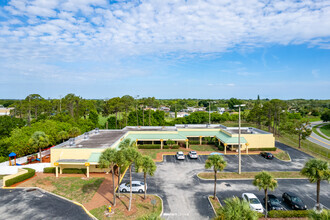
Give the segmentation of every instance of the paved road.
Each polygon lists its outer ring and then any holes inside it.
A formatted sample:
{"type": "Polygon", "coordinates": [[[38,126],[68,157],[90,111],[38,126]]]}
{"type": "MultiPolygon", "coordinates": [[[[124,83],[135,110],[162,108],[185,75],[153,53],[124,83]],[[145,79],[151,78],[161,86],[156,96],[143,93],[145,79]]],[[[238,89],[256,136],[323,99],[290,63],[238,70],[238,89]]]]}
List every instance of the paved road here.
{"type": "MultiPolygon", "coordinates": [[[[164,212],[163,217],[167,219],[209,219],[214,217],[212,209],[206,197],[212,194],[213,186],[213,182],[198,179],[196,174],[205,170],[204,166],[207,156],[201,156],[196,160],[192,160],[187,158],[183,161],[176,160],[174,156],[165,156],[163,162],[157,163],[157,170],[154,177],[147,177],[148,193],[153,194],[157,194],[164,200],[164,212]]],[[[267,160],[258,155],[242,155],[242,172],[248,172],[265,170],[272,171],[282,171],[289,170],[296,171],[301,170],[305,163],[311,156],[283,144],[277,142],[276,146],[284,150],[288,151],[292,158],[292,162],[284,162],[277,159],[267,160]]],[[[243,191],[248,190],[261,195],[256,188],[252,185],[250,181],[237,182],[233,181],[229,190],[223,186],[229,181],[219,181],[218,187],[220,199],[227,197],[231,197],[234,195],[241,195],[243,191]]],[[[308,189],[308,195],[314,195],[316,187],[310,187],[314,184],[309,185],[307,180],[298,183],[292,180],[284,181],[280,180],[279,184],[286,183],[275,193],[279,194],[287,188],[291,190],[298,186],[299,195],[305,193],[308,189]]],[[[229,172],[233,172],[237,171],[237,166],[238,160],[237,156],[231,155],[223,156],[228,163],[225,171],[229,172]]],[[[133,180],[139,180],[143,181],[143,173],[133,173],[133,180]]],[[[127,172],[122,182],[129,182],[129,175],[127,172]]],[[[324,190],[330,193],[329,185],[325,185],[324,190]]],[[[325,200],[324,204],[330,204],[329,195],[325,200]]],[[[310,206],[312,206],[312,200],[308,200],[310,206]]]]}
{"type": "MultiPolygon", "coordinates": [[[[309,136],[311,137],[307,137],[308,140],[323,147],[330,149],[330,141],[327,140],[323,138],[316,134],[317,133],[311,132],[313,133],[309,136]]],[[[323,123],[322,121],[317,121],[319,122],[312,122],[311,125],[313,127],[323,123]]]]}
{"type": "Polygon", "coordinates": [[[65,220],[73,219],[90,220],[91,218],[85,212],[81,207],[74,204],[73,203],[43,191],[37,190],[28,192],[26,189],[0,189],[0,219],[10,219],[21,220],[31,219],[42,220],[46,219],[65,220]]]}

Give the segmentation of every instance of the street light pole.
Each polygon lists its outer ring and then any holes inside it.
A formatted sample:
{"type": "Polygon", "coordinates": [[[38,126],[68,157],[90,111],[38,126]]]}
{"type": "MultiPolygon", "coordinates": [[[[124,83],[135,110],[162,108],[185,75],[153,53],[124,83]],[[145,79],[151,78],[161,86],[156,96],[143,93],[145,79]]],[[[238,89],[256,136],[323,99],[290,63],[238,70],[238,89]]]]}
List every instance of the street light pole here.
{"type": "Polygon", "coordinates": [[[210,111],[211,105],[210,107],[211,103],[209,100],[209,126],[211,123],[210,111]]]}
{"type": "Polygon", "coordinates": [[[240,140],[241,133],[241,117],[240,115],[241,107],[244,107],[245,105],[246,104],[243,104],[239,105],[234,105],[234,107],[238,107],[239,109],[239,126],[238,141],[238,149],[239,161],[238,174],[241,174],[241,138],[240,140]]]}
{"type": "MultiPolygon", "coordinates": [[[[137,127],[138,125],[138,117],[137,104],[138,104],[137,101],[136,99],[136,114],[137,122],[137,127]]],[[[139,96],[139,95],[138,95],[134,98],[137,99],[139,96]]]]}

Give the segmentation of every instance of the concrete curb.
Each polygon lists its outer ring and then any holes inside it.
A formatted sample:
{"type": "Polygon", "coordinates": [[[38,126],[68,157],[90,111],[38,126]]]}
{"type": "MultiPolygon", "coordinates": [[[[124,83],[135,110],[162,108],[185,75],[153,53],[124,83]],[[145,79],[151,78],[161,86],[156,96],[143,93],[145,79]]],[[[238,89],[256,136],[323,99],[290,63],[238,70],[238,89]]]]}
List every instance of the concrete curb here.
{"type": "Polygon", "coordinates": [[[276,154],[275,157],[276,158],[281,161],[286,162],[292,162],[292,160],[289,153],[286,151],[282,151],[285,152],[286,152],[290,159],[288,160],[282,160],[276,157],[276,154]]]}
{"type": "Polygon", "coordinates": [[[48,191],[42,189],[38,187],[2,187],[2,189],[37,189],[43,193],[48,193],[52,195],[60,198],[67,201],[79,206],[84,210],[86,214],[90,216],[92,219],[97,220],[97,218],[90,213],[83,205],[77,202],[73,201],[61,196],[48,191]]]}
{"type": "MultiPolygon", "coordinates": [[[[252,180],[255,178],[234,178],[228,179],[230,178],[226,179],[218,179],[217,177],[217,181],[223,181],[230,180],[228,181],[237,180],[252,180]]],[[[196,174],[197,178],[202,179],[200,180],[210,181],[214,181],[214,179],[210,179],[204,178],[198,176],[198,175],[200,173],[196,174]]],[[[309,179],[307,178],[273,178],[276,179],[292,179],[290,180],[295,179],[309,179]]],[[[200,172],[201,173],[206,173],[204,172],[200,172]]]]}
{"type": "MultiPolygon", "coordinates": [[[[208,200],[211,205],[212,208],[214,212],[215,216],[217,216],[216,211],[211,201],[210,202],[210,197],[212,197],[212,195],[208,195],[208,200]]],[[[216,195],[216,198],[218,201],[220,205],[221,207],[222,205],[220,201],[216,195]]]]}
{"type": "Polygon", "coordinates": [[[159,216],[160,218],[163,214],[164,210],[163,201],[161,197],[157,194],[152,194],[150,195],[154,195],[158,197],[159,199],[160,197],[161,203],[162,207],[161,205],[162,209],[161,212],[159,216]]]}

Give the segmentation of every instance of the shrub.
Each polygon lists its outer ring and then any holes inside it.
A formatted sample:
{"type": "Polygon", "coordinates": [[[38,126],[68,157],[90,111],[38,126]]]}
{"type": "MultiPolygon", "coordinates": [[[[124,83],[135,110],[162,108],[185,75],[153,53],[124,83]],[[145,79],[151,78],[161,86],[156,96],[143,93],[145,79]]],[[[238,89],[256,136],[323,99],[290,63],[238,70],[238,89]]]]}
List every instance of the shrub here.
{"type": "Polygon", "coordinates": [[[175,145],[169,146],[170,145],[166,145],[162,148],[165,149],[179,149],[179,145],[175,145]]]}
{"type": "Polygon", "coordinates": [[[276,151],[277,148],[275,147],[273,148],[248,148],[249,151],[276,151]]]}
{"type": "Polygon", "coordinates": [[[138,145],[138,149],[161,149],[161,145],[138,145]]]}
{"type": "Polygon", "coordinates": [[[218,148],[220,151],[224,151],[224,146],[219,145],[218,148]]]}
{"type": "Polygon", "coordinates": [[[308,210],[272,210],[268,212],[268,217],[273,218],[285,218],[302,217],[308,217],[310,213],[310,211],[308,210]]]}
{"type": "Polygon", "coordinates": [[[57,168],[53,167],[45,167],[43,170],[44,173],[54,173],[57,171],[55,169],[57,168]]]}
{"type": "Polygon", "coordinates": [[[5,182],[5,186],[10,186],[17,183],[21,182],[34,176],[35,174],[35,170],[30,168],[22,168],[28,171],[27,173],[20,175],[8,180],[5,182]]]}
{"type": "Polygon", "coordinates": [[[86,174],[87,170],[86,168],[81,168],[83,169],[77,168],[64,168],[62,172],[64,174],[86,174]]]}
{"type": "Polygon", "coordinates": [[[194,145],[199,145],[201,143],[198,141],[189,141],[189,144],[194,145]]]}

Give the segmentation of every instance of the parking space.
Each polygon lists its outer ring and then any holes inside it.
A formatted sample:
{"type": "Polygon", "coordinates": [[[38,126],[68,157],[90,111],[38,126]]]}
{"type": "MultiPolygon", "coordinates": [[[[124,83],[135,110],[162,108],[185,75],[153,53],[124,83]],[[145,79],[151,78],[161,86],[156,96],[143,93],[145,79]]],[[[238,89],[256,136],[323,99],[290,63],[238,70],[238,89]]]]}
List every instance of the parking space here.
{"type": "MultiPolygon", "coordinates": [[[[212,180],[200,180],[195,174],[206,171],[204,167],[208,156],[201,156],[197,159],[190,159],[186,157],[185,160],[177,160],[174,155],[170,156],[164,156],[164,161],[157,164],[157,171],[153,177],[147,177],[148,191],[149,194],[157,194],[163,199],[164,205],[164,212],[163,217],[167,219],[176,219],[180,217],[182,219],[209,219],[214,217],[212,209],[207,199],[207,195],[212,195],[214,186],[212,180]]],[[[299,171],[311,157],[292,148],[276,143],[280,148],[289,152],[292,158],[292,162],[284,162],[277,159],[268,160],[258,155],[242,155],[242,171],[247,172],[267,170],[270,171],[299,171]]],[[[316,195],[316,185],[308,183],[308,180],[279,180],[279,187],[275,190],[274,194],[280,197],[284,191],[290,190],[301,196],[303,200],[309,208],[314,207],[316,195]]],[[[237,196],[241,197],[242,192],[251,192],[256,194],[262,202],[263,196],[263,191],[260,191],[253,185],[251,180],[245,180],[223,181],[219,180],[217,188],[219,198],[222,202],[227,197],[237,196]]],[[[224,172],[237,172],[238,166],[238,155],[225,155],[224,157],[228,164],[224,172]]],[[[324,183],[321,188],[322,192],[321,201],[323,205],[329,206],[330,202],[330,189],[329,184],[324,183]]],[[[137,173],[133,172],[133,180],[139,180],[143,181],[143,173],[137,173]]],[[[126,173],[123,182],[129,182],[129,173],[126,173]]]]}
{"type": "Polygon", "coordinates": [[[58,197],[46,192],[40,190],[18,189],[0,189],[0,211],[1,219],[13,219],[17,220],[22,219],[57,219],[55,220],[79,219],[83,220],[91,219],[80,206],[76,205],[69,201],[58,197]]]}
{"type": "MultiPolygon", "coordinates": [[[[270,191],[267,193],[277,196],[284,208],[290,211],[292,208],[282,201],[282,194],[285,192],[292,192],[299,196],[306,205],[307,205],[308,209],[312,209],[316,203],[316,184],[310,183],[305,179],[296,179],[292,180],[284,179],[280,179],[278,182],[278,188],[275,189],[275,191],[270,191]]],[[[252,184],[252,180],[230,180],[226,181],[219,181],[219,184],[217,188],[217,195],[221,202],[224,203],[224,199],[229,198],[235,196],[241,198],[242,194],[247,192],[250,193],[254,193],[258,198],[262,202],[264,198],[264,190],[260,191],[252,184]]],[[[330,200],[330,185],[326,182],[322,182],[321,185],[320,202],[324,207],[329,208],[330,200]]],[[[211,182],[207,183],[203,180],[201,184],[206,184],[204,188],[209,190],[210,194],[213,189],[210,185],[211,182]]]]}

